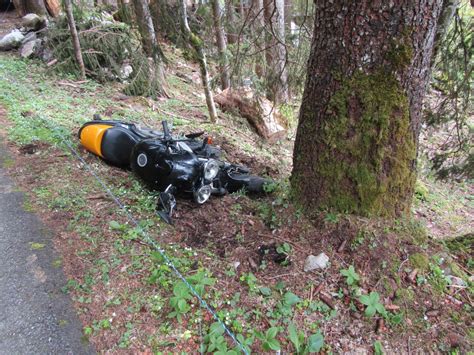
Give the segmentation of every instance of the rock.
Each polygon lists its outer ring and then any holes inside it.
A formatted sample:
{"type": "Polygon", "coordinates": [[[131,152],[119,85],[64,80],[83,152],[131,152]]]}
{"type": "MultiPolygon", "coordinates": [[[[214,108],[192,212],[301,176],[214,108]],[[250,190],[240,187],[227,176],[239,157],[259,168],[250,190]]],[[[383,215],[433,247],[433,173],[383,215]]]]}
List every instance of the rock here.
{"type": "Polygon", "coordinates": [[[311,255],[308,256],[305,262],[304,269],[305,272],[313,271],[313,270],[326,268],[328,266],[329,258],[325,253],[322,253],[317,256],[311,255]]]}
{"type": "Polygon", "coordinates": [[[53,59],[53,51],[48,48],[44,48],[41,54],[41,59],[45,62],[50,63],[53,59]]]}
{"type": "Polygon", "coordinates": [[[451,280],[451,284],[462,287],[467,287],[467,285],[465,281],[461,278],[456,276],[450,275],[447,277],[451,280]]]}
{"type": "Polygon", "coordinates": [[[6,51],[19,48],[24,38],[24,36],[19,30],[15,29],[0,39],[0,51],[6,51]]]}
{"type": "Polygon", "coordinates": [[[128,79],[133,72],[133,67],[129,64],[123,64],[120,70],[120,77],[123,81],[124,80],[128,79]]]}
{"type": "Polygon", "coordinates": [[[34,39],[36,40],[29,41],[22,45],[20,49],[20,56],[23,58],[29,58],[38,53],[41,46],[41,42],[43,42],[39,39],[34,39]]]}
{"type": "Polygon", "coordinates": [[[25,36],[23,40],[22,39],[22,44],[24,44],[30,41],[36,40],[37,38],[37,36],[35,32],[28,32],[25,36]]]}
{"type": "Polygon", "coordinates": [[[37,15],[33,13],[30,13],[22,17],[21,22],[22,26],[26,28],[27,29],[31,29],[36,31],[46,26],[47,25],[47,21],[46,17],[40,16],[37,15]]]}

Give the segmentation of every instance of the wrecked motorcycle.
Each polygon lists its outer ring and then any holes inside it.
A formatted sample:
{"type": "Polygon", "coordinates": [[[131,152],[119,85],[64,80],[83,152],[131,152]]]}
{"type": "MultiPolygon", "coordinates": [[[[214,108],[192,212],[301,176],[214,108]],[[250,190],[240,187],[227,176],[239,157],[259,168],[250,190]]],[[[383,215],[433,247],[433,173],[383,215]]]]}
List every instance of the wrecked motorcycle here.
{"type": "Polygon", "coordinates": [[[171,134],[167,121],[162,121],[162,132],[140,126],[136,124],[110,120],[103,120],[96,116],[93,121],[86,122],[80,129],[78,134],[82,145],[88,150],[113,165],[126,168],[130,168],[151,188],[160,191],[157,209],[159,215],[168,223],[172,223],[171,217],[176,206],[176,201],[174,195],[179,193],[193,196],[195,202],[202,205],[213,195],[222,195],[244,189],[252,193],[264,193],[264,186],[270,180],[250,174],[246,167],[225,162],[220,159],[220,150],[212,145],[211,138],[206,137],[202,140],[198,140],[205,132],[192,133],[181,136],[175,136],[171,134]]]}

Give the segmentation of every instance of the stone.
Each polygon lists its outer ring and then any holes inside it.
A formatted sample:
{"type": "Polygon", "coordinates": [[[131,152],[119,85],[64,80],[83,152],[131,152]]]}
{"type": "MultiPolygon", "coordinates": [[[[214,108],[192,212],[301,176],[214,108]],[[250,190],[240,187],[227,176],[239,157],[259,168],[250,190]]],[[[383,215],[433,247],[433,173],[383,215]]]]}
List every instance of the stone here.
{"type": "Polygon", "coordinates": [[[23,40],[22,39],[22,44],[24,44],[30,41],[33,41],[37,39],[37,36],[35,32],[28,32],[25,36],[23,40]]]}
{"type": "Polygon", "coordinates": [[[466,287],[468,286],[465,281],[461,278],[456,276],[450,275],[448,277],[450,280],[452,285],[455,285],[461,287],[466,287]]]}
{"type": "Polygon", "coordinates": [[[123,64],[120,70],[120,77],[123,81],[124,80],[128,79],[133,72],[133,67],[129,64],[123,64]]]}
{"type": "Polygon", "coordinates": [[[327,267],[328,266],[329,258],[325,253],[320,253],[320,254],[316,256],[312,255],[309,255],[306,259],[304,266],[304,271],[307,272],[319,269],[323,269],[327,267]]]}
{"type": "Polygon", "coordinates": [[[54,56],[52,50],[46,47],[44,47],[42,52],[41,53],[40,57],[44,62],[48,63],[54,59],[54,56]]]}
{"type": "Polygon", "coordinates": [[[15,29],[0,39],[0,51],[6,51],[19,48],[24,38],[24,36],[19,30],[15,29]]]}
{"type": "Polygon", "coordinates": [[[41,46],[41,41],[40,39],[37,39],[26,42],[20,49],[20,56],[23,58],[29,58],[38,53],[41,46]]]}
{"type": "Polygon", "coordinates": [[[47,22],[46,18],[42,16],[39,16],[33,13],[30,13],[22,17],[21,22],[22,26],[26,28],[27,29],[35,30],[36,31],[46,26],[47,22]]]}

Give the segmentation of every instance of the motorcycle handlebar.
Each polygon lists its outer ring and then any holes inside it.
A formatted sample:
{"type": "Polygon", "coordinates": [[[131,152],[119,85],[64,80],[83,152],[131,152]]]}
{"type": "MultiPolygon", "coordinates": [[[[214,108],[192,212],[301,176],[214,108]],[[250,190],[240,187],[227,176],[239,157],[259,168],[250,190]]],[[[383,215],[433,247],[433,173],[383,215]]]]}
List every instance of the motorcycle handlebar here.
{"type": "Polygon", "coordinates": [[[164,138],[166,140],[171,140],[171,136],[167,121],[165,120],[162,121],[162,122],[164,138]]]}

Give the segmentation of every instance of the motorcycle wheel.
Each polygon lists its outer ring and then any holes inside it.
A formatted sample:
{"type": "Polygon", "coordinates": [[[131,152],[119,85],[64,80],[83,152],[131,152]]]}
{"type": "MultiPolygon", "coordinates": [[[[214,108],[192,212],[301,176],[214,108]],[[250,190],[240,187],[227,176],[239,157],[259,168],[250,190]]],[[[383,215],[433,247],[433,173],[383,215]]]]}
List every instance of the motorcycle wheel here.
{"type": "Polygon", "coordinates": [[[229,193],[235,192],[244,189],[251,193],[264,193],[264,185],[270,182],[270,180],[258,176],[246,174],[233,173],[228,175],[229,181],[227,185],[227,189],[229,193]]]}

